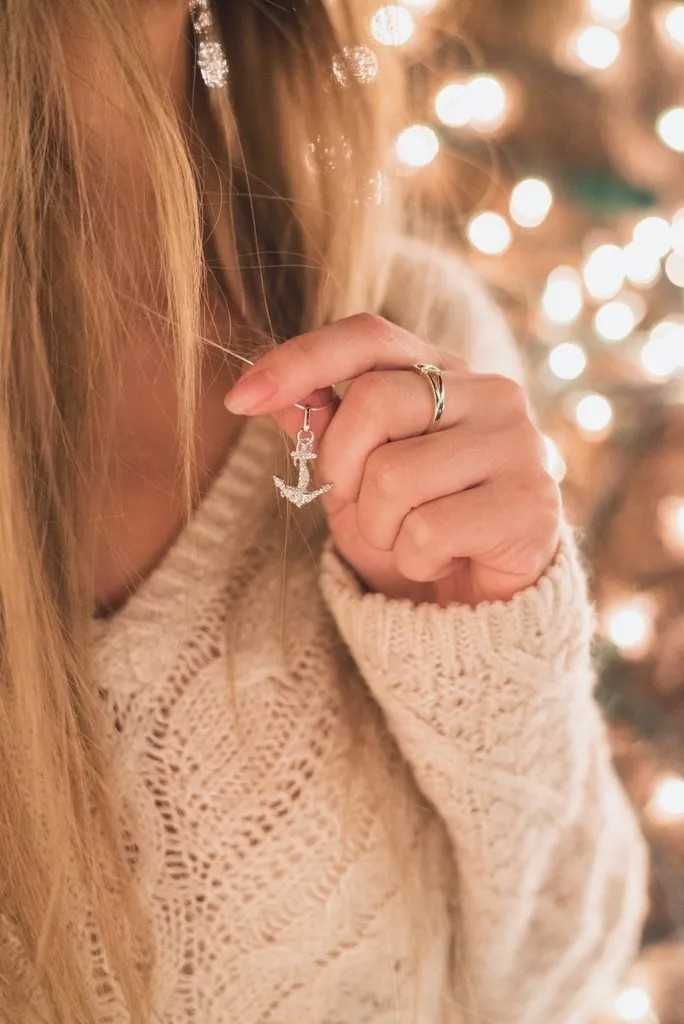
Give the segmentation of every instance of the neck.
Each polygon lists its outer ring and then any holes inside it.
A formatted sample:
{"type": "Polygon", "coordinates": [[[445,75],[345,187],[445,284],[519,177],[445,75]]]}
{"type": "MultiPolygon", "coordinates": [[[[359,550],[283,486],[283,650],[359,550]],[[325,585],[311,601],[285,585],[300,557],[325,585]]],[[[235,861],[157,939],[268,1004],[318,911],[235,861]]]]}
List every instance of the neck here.
{"type": "MultiPolygon", "coordinates": [[[[105,58],[100,47],[95,40],[80,36],[73,39],[71,90],[75,108],[91,139],[96,140],[108,156],[124,162],[135,158],[137,149],[135,134],[131,130],[120,74],[105,58]]],[[[187,0],[154,0],[145,7],[143,18],[143,30],[147,37],[150,49],[150,57],[168,91],[168,95],[183,119],[187,113],[191,71],[188,50],[189,14],[187,0]]]]}
{"type": "Polygon", "coordinates": [[[189,92],[190,70],[187,49],[187,35],[189,23],[188,6],[187,0],[155,0],[146,11],[144,21],[154,59],[163,80],[167,85],[176,107],[181,110],[184,106],[189,92]]]}

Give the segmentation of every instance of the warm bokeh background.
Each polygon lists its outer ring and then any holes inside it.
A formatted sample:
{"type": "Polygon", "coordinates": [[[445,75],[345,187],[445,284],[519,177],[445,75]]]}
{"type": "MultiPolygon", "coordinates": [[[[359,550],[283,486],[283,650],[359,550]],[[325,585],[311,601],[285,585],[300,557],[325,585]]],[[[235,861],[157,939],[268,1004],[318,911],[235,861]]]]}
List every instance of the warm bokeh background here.
{"type": "Polygon", "coordinates": [[[599,694],[610,725],[617,765],[640,815],[653,852],[652,908],[641,954],[600,1023],[684,1024],[684,291],[684,4],[637,0],[400,0],[378,10],[370,25],[368,47],[349,52],[344,70],[372,82],[375,51],[389,45],[401,48],[411,83],[413,123],[396,140],[399,173],[411,174],[415,192],[478,266],[507,312],[528,360],[530,384],[549,445],[550,464],[564,486],[569,515],[583,529],[601,626],[599,694]]]}

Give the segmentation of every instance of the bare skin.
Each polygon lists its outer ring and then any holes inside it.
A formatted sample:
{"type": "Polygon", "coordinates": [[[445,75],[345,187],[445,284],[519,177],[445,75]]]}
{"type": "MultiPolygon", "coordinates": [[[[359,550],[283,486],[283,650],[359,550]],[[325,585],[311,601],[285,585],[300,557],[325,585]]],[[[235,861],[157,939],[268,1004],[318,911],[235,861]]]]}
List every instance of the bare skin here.
{"type": "MultiPolygon", "coordinates": [[[[123,386],[121,395],[112,475],[101,515],[102,524],[95,572],[95,595],[98,615],[105,616],[119,608],[141,580],[156,566],[182,526],[182,495],[178,472],[175,429],[177,402],[171,368],[163,355],[163,343],[150,327],[139,327],[122,345],[123,386]]],[[[201,497],[220,468],[234,442],[241,419],[227,413],[222,400],[240,369],[210,347],[203,371],[203,383],[197,449],[199,479],[196,500],[201,497]]],[[[189,87],[186,44],[187,0],[161,0],[150,7],[146,20],[156,59],[176,102],[182,106],[189,87]]],[[[126,135],[126,127],[114,109],[105,115],[83,78],[76,88],[84,116],[90,120],[94,129],[105,133],[110,145],[113,137],[120,152],[129,149],[133,165],[135,142],[126,135]]],[[[215,340],[228,334],[228,313],[217,296],[214,309],[206,311],[205,337],[215,340]]],[[[124,175],[120,189],[126,195],[136,175],[124,175]]]]}

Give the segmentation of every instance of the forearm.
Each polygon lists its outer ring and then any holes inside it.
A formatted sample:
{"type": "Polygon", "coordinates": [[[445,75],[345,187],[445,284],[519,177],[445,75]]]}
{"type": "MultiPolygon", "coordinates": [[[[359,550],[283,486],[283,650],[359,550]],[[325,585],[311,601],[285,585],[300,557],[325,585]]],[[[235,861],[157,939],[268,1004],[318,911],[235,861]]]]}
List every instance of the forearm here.
{"type": "Polygon", "coordinates": [[[444,609],[362,593],[354,579],[330,551],[324,558],[322,585],[334,615],[422,790],[443,819],[451,837],[461,881],[459,914],[466,945],[466,964],[482,1014],[520,1024],[583,1021],[629,957],[636,942],[642,910],[645,859],[636,824],[612,768],[603,725],[593,698],[589,651],[593,619],[571,538],[568,531],[557,561],[537,585],[506,603],[444,609]]]}

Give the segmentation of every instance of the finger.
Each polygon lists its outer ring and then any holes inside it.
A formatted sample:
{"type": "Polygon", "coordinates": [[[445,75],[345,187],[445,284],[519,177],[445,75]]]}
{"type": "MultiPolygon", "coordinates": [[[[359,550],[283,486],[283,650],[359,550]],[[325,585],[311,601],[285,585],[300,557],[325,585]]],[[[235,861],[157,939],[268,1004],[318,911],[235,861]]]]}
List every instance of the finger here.
{"type": "Polygon", "coordinates": [[[405,578],[418,582],[428,582],[443,578],[450,569],[468,560],[490,567],[491,572],[518,582],[521,575],[534,578],[542,572],[549,559],[548,543],[538,542],[539,538],[549,538],[553,546],[558,520],[558,502],[554,484],[549,477],[548,486],[542,493],[515,474],[503,481],[499,478],[467,491],[441,498],[412,510],[404,520],[393,550],[397,569],[405,578]]]}
{"type": "Polygon", "coordinates": [[[505,432],[498,437],[482,433],[469,422],[430,436],[418,437],[388,444],[376,449],[367,460],[359,495],[357,512],[359,531],[367,542],[377,550],[389,551],[393,549],[404,520],[411,510],[434,500],[481,484],[492,476],[513,451],[505,432]]]}
{"type": "MultiPolygon", "coordinates": [[[[375,450],[388,443],[422,435],[434,417],[434,396],[428,381],[418,374],[400,370],[369,372],[353,381],[326,432],[320,447],[319,469],[326,478],[334,476],[337,495],[348,501],[358,501],[367,460],[375,450]]],[[[439,434],[460,422],[472,419],[483,431],[505,422],[509,429],[526,418],[526,401],[517,385],[501,386],[497,378],[474,375],[464,376],[461,371],[445,370],[444,375],[446,398],[445,410],[439,426],[439,434]]],[[[387,467],[391,476],[394,469],[387,467]]],[[[404,479],[397,483],[403,487],[404,479]]]]}
{"type": "Polygon", "coordinates": [[[226,406],[236,414],[254,414],[273,413],[295,403],[306,404],[302,400],[318,389],[353,379],[371,370],[398,368],[439,359],[442,365],[447,361],[453,366],[464,365],[454,356],[448,355],[380,317],[361,313],[282,343],[265,355],[249,369],[226,397],[226,406]]]}

